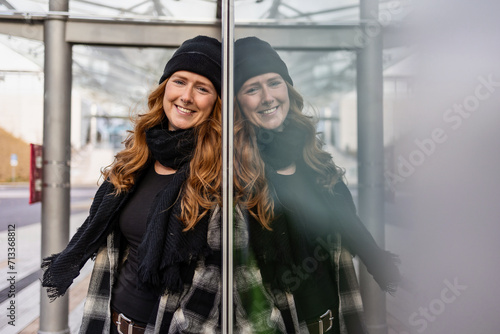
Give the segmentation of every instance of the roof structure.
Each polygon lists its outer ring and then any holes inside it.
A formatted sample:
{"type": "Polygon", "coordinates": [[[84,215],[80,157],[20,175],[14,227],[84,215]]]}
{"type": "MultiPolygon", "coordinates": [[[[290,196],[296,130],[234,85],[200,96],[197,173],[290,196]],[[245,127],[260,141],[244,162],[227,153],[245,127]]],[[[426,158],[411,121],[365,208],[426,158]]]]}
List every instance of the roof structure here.
{"type": "MultiPolygon", "coordinates": [[[[154,84],[165,62],[181,41],[197,34],[205,34],[220,37],[221,0],[134,0],[114,1],[70,0],[68,13],[59,13],[68,16],[67,38],[73,43],[73,86],[94,89],[104,98],[126,106],[136,103],[154,84]]],[[[319,0],[306,2],[299,0],[234,0],[235,37],[255,35],[267,40],[278,50],[288,65],[296,85],[306,98],[314,99],[315,104],[328,103],[334,94],[353,90],[355,81],[355,49],[363,44],[363,39],[372,33],[383,33],[360,29],[359,0],[319,0]]],[[[49,13],[49,0],[0,0],[0,35],[0,44],[43,68],[42,21],[49,13]],[[31,22],[32,28],[12,29],[6,25],[16,22],[31,22]]],[[[392,57],[394,46],[399,47],[397,53],[401,54],[400,43],[391,41],[398,38],[393,27],[399,24],[409,11],[409,1],[380,1],[380,17],[374,19],[385,34],[385,67],[390,67],[402,57],[392,57]]],[[[0,70],[5,70],[0,64],[0,70]]]]}

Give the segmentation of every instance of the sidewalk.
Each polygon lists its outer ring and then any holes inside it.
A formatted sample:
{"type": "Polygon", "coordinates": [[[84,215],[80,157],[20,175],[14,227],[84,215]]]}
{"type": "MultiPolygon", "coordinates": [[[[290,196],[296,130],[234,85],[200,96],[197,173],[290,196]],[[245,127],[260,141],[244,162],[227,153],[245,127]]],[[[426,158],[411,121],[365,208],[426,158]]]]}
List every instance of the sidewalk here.
{"type": "MultiPolygon", "coordinates": [[[[0,334],[29,333],[37,333],[39,325],[40,278],[41,224],[37,223],[15,229],[15,260],[9,263],[7,256],[7,249],[0,253],[0,268],[2,275],[0,282],[0,309],[3,310],[0,319],[0,334]],[[15,305],[15,326],[9,325],[10,320],[8,310],[13,301],[15,305]],[[15,285],[11,286],[9,280],[12,276],[15,280],[15,285]],[[11,294],[15,292],[15,297],[11,294]]],[[[91,261],[82,269],[82,273],[76,280],[69,292],[70,304],[70,323],[71,333],[77,333],[80,324],[83,307],[93,263],[91,261]]],[[[70,216],[70,230],[72,235],[86,218],[87,213],[79,213],[70,216]]],[[[0,244],[8,247],[8,231],[2,231],[0,235],[0,244]]]]}

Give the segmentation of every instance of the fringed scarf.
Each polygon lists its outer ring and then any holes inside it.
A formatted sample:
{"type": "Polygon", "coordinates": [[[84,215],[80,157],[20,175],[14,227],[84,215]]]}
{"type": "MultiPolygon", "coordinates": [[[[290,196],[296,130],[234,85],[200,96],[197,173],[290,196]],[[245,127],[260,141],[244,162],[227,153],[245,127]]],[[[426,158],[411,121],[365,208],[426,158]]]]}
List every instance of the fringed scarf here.
{"type": "Polygon", "coordinates": [[[266,165],[266,176],[271,187],[274,204],[275,218],[271,224],[272,231],[264,230],[255,220],[250,226],[250,238],[257,256],[262,261],[275,264],[275,272],[272,284],[280,288],[287,288],[280,278],[288,266],[299,266],[310,255],[307,245],[318,238],[323,238],[329,234],[337,232],[341,235],[343,244],[353,253],[359,256],[383,291],[394,292],[401,276],[397,267],[399,260],[397,256],[378,247],[375,241],[355,212],[350,193],[346,186],[340,180],[332,192],[318,185],[316,173],[303,161],[303,150],[306,140],[304,131],[293,118],[288,117],[283,128],[279,131],[256,129],[257,141],[261,156],[266,165]],[[294,189],[294,184],[283,184],[276,171],[291,165],[294,162],[297,167],[294,178],[299,178],[297,182],[308,189],[302,194],[296,194],[300,189],[294,189]],[[287,196],[292,194],[300,198],[294,208],[284,208],[280,200],[280,196],[287,196]],[[304,221],[298,227],[288,223],[286,219],[299,210],[307,210],[310,214],[300,213],[304,221]]]}
{"type": "Polygon", "coordinates": [[[161,124],[146,131],[147,144],[154,159],[158,161],[163,165],[177,170],[171,182],[155,199],[148,217],[148,225],[143,241],[138,249],[138,259],[140,264],[138,271],[140,284],[160,291],[166,286],[171,292],[178,292],[182,291],[184,283],[190,283],[197,259],[208,254],[210,250],[207,243],[208,215],[204,215],[192,230],[183,232],[185,225],[178,219],[181,213],[181,203],[182,187],[189,174],[189,163],[196,145],[194,129],[167,131],[161,124]]]}
{"type": "MultiPolygon", "coordinates": [[[[166,287],[171,292],[182,291],[184,283],[190,283],[198,257],[210,253],[207,241],[208,215],[204,216],[193,229],[183,233],[184,224],[178,219],[181,211],[182,187],[189,173],[189,163],[196,145],[195,129],[167,131],[166,121],[146,131],[146,141],[153,158],[163,165],[177,170],[170,184],[157,195],[148,216],[147,230],[138,251],[140,266],[138,270],[139,284],[163,293],[166,287]]],[[[117,196],[113,194],[114,187],[106,180],[96,194],[89,216],[73,237],[68,245],[62,252],[45,258],[42,263],[43,275],[42,286],[47,287],[49,298],[54,299],[64,294],[77,276],[83,266],[98,250],[106,241],[106,237],[117,224],[119,212],[140,180],[139,175],[133,188],[126,193],[117,196]]]]}

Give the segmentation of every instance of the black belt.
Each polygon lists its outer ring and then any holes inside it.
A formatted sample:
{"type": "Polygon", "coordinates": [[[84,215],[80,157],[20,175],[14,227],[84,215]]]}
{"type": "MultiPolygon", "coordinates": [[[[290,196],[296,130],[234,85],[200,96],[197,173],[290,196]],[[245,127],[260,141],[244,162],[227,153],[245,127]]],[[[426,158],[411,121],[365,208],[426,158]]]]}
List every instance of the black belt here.
{"type": "Polygon", "coordinates": [[[318,320],[311,323],[307,325],[310,334],[322,334],[328,331],[333,328],[334,321],[334,317],[332,312],[329,308],[324,314],[320,316],[318,320]]]}
{"type": "Polygon", "coordinates": [[[123,334],[143,334],[145,331],[145,326],[143,326],[139,325],[121,313],[117,313],[116,311],[112,311],[112,319],[113,323],[117,326],[118,333],[123,334]]]}

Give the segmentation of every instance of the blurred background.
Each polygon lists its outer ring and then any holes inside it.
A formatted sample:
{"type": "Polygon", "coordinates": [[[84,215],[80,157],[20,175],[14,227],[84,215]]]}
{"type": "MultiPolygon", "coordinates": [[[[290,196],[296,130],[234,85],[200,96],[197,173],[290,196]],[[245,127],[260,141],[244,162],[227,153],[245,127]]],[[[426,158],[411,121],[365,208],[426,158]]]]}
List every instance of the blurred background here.
{"type": "MultiPolygon", "coordinates": [[[[317,118],[319,132],[337,164],[346,169],[346,178],[353,194],[357,197],[358,183],[357,54],[367,39],[382,37],[382,83],[383,109],[380,114],[383,121],[384,201],[385,247],[401,257],[404,280],[395,296],[387,296],[387,332],[391,334],[438,333],[498,333],[500,303],[497,285],[500,224],[500,177],[497,172],[500,161],[500,21],[497,17],[500,5],[490,1],[442,0],[379,0],[378,15],[360,20],[360,1],[354,0],[234,0],[235,38],[255,33],[275,46],[288,66],[296,87],[307,102],[307,112],[317,118]]],[[[87,32],[97,43],[75,43],[72,47],[71,134],[71,231],[83,222],[99,179],[101,169],[111,163],[131,127],[130,116],[146,110],[146,97],[155,85],[175,47],[160,42],[183,27],[188,38],[221,26],[221,2],[214,0],[144,0],[104,1],[69,0],[68,18],[74,22],[157,24],[167,26],[166,35],[146,36],[144,45],[139,47],[105,45],[99,29],[87,32]]],[[[36,333],[38,329],[39,282],[40,203],[28,205],[29,143],[43,144],[44,108],[44,43],[36,27],[48,13],[49,0],[0,0],[0,239],[5,247],[7,225],[15,223],[18,228],[18,310],[16,326],[9,326],[7,317],[0,318],[0,333],[36,333]],[[12,21],[30,22],[18,33],[12,32],[12,21]]],[[[81,278],[70,299],[70,326],[72,333],[78,328],[85,291],[85,278],[81,278]]],[[[1,310],[8,305],[8,282],[2,277],[0,285],[1,310]]],[[[7,276],[7,251],[0,249],[2,276],[7,276]]]]}

